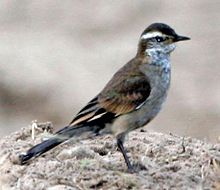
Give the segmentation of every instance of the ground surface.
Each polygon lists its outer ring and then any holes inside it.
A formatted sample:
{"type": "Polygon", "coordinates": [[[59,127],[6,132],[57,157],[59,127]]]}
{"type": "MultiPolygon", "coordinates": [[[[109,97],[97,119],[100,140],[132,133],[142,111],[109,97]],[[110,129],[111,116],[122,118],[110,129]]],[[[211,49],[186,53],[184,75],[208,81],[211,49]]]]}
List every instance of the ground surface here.
{"type": "Polygon", "coordinates": [[[220,144],[210,144],[194,139],[188,137],[184,138],[172,135],[166,135],[159,133],[154,133],[143,130],[138,130],[130,133],[125,144],[128,150],[130,158],[136,169],[136,173],[131,174],[127,172],[125,164],[121,154],[117,149],[115,145],[114,140],[111,136],[104,136],[75,142],[70,141],[35,159],[24,165],[18,165],[17,155],[22,152],[41,141],[45,134],[40,129],[35,132],[36,140],[31,140],[31,126],[20,130],[0,140],[0,169],[1,173],[0,180],[0,190],[12,189],[31,190],[29,189],[41,190],[45,189],[49,190],[98,189],[179,189],[216,189],[220,188],[220,170],[219,166],[220,150],[220,144]]]}

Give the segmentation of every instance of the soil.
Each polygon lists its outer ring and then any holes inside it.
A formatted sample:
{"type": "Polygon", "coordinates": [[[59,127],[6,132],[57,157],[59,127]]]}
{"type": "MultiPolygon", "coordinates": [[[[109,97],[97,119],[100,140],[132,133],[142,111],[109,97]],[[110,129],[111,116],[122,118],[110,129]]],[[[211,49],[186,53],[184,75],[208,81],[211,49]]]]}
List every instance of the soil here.
{"type": "Polygon", "coordinates": [[[166,189],[191,190],[200,189],[220,189],[220,144],[211,144],[188,137],[182,137],[146,131],[145,129],[137,130],[130,133],[125,142],[126,147],[131,161],[135,168],[135,173],[129,173],[121,154],[117,149],[114,138],[111,135],[94,137],[89,139],[71,140],[59,146],[39,157],[32,160],[24,165],[20,165],[18,155],[24,152],[34,145],[40,142],[46,137],[50,136],[52,132],[42,132],[52,128],[50,124],[48,128],[48,123],[39,124],[34,134],[35,140],[32,139],[32,127],[29,126],[1,139],[0,142],[0,169],[1,173],[0,180],[0,190],[28,190],[32,189],[39,190],[60,190],[109,189],[113,190],[120,189],[153,189],[157,190],[166,189]]]}

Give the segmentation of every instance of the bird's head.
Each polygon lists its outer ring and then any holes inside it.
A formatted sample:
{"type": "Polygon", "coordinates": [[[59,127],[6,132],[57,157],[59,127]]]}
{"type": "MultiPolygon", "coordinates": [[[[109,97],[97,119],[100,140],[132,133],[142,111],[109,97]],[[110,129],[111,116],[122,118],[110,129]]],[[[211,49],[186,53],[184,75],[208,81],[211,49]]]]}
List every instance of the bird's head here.
{"type": "Polygon", "coordinates": [[[172,52],[175,48],[176,47],[175,43],[180,41],[189,40],[190,40],[190,38],[185,36],[178,35],[171,27],[165,24],[161,23],[153,23],[144,30],[140,37],[139,45],[138,49],[139,53],[143,53],[149,51],[163,51],[164,53],[168,53],[172,52]]]}

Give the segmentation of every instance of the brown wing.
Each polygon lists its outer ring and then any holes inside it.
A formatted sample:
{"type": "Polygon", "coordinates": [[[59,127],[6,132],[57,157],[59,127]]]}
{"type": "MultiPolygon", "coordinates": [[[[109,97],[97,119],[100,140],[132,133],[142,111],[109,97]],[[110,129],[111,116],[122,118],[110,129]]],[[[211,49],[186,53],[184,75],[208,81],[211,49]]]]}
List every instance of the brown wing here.
{"type": "Polygon", "coordinates": [[[142,75],[138,76],[129,77],[128,79],[123,79],[116,82],[111,82],[116,85],[110,86],[112,85],[110,85],[102,91],[98,98],[99,102],[103,108],[104,108],[108,111],[117,114],[115,115],[119,115],[127,113],[139,108],[146,101],[150,94],[151,90],[150,84],[149,83],[146,77],[142,75]]]}
{"type": "Polygon", "coordinates": [[[144,74],[139,70],[142,63],[142,61],[138,59],[134,58],[119,70],[113,77],[99,95],[92,100],[82,109],[80,111],[72,121],[70,124],[71,126],[85,124],[90,125],[96,124],[101,125],[104,123],[110,123],[114,118],[118,116],[132,111],[136,109],[140,108],[150,95],[151,89],[149,82],[144,74]]]}
{"type": "Polygon", "coordinates": [[[142,76],[137,76],[122,80],[117,80],[117,83],[113,82],[113,87],[110,80],[110,84],[96,97],[92,100],[82,109],[80,111],[72,121],[70,125],[88,124],[92,122],[109,122],[113,119],[119,115],[127,113],[139,108],[146,101],[149,96],[151,90],[150,85],[146,77],[142,76]]]}

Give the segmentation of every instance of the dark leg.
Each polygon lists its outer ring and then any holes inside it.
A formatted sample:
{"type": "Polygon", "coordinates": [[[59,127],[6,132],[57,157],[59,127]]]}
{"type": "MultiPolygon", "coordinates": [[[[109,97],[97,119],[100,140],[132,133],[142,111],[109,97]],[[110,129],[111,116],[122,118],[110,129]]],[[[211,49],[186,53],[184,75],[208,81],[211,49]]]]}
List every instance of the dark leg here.
{"type": "Polygon", "coordinates": [[[129,172],[133,172],[133,168],[126,153],[125,149],[123,145],[124,136],[123,135],[119,135],[117,138],[117,145],[123,155],[125,161],[127,165],[129,172]]]}

